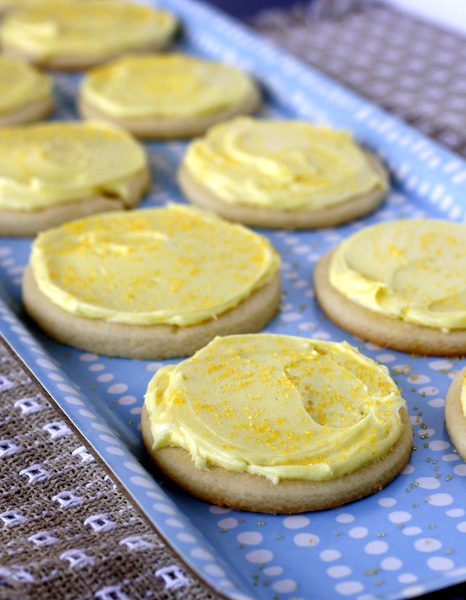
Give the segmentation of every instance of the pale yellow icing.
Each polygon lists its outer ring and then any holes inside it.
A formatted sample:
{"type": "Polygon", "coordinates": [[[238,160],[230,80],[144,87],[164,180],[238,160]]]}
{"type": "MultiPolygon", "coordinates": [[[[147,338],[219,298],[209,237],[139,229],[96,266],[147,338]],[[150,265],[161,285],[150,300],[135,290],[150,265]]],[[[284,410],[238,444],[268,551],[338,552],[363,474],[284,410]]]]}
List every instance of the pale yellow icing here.
{"type": "Polygon", "coordinates": [[[22,126],[0,128],[0,210],[29,211],[40,210],[50,206],[67,203],[98,194],[107,194],[125,197],[129,179],[146,171],[147,158],[143,147],[129,134],[121,128],[98,121],[77,122],[66,121],[42,123],[22,126]]]}
{"type": "Polygon", "coordinates": [[[463,376],[462,381],[460,392],[460,402],[462,409],[463,413],[466,418],[466,372],[463,376]]]}
{"type": "Polygon", "coordinates": [[[4,114],[14,110],[19,109],[31,103],[46,100],[52,96],[52,81],[50,77],[31,66],[26,62],[19,59],[0,54],[0,114],[4,114]]]}
{"type": "Polygon", "coordinates": [[[381,223],[364,229],[347,238],[335,249],[330,266],[329,280],[338,291],[353,301],[377,313],[402,319],[406,321],[447,331],[466,328],[466,224],[435,219],[408,219],[381,223]]]}
{"type": "Polygon", "coordinates": [[[171,205],[167,207],[125,212],[111,212],[74,221],[40,234],[32,246],[31,263],[35,278],[42,293],[58,306],[75,315],[127,324],[148,325],[163,323],[186,326],[210,320],[233,308],[276,276],[279,266],[279,258],[267,238],[239,225],[230,224],[207,212],[181,205],[171,205]]]}
{"type": "Polygon", "coordinates": [[[369,164],[365,155],[346,131],[338,131],[297,120],[255,119],[251,117],[239,117],[232,120],[213,126],[204,137],[193,141],[188,147],[183,162],[190,174],[217,197],[229,204],[240,204],[288,210],[312,210],[334,205],[378,188],[385,189],[386,183],[369,164]]]}
{"type": "Polygon", "coordinates": [[[253,90],[253,84],[250,78],[239,69],[235,67],[192,56],[175,53],[166,54],[127,55],[90,71],[83,82],[82,98],[107,113],[117,117],[137,118],[148,117],[194,117],[220,111],[232,107],[240,106],[253,90]]]}
{"type": "Polygon", "coordinates": [[[369,359],[345,342],[338,343],[274,334],[255,334],[218,337],[188,359],[177,364],[162,367],[150,381],[145,398],[155,449],[175,445],[189,451],[196,466],[202,469],[215,464],[229,470],[264,475],[275,483],[282,479],[327,480],[352,472],[361,466],[384,455],[399,438],[402,426],[399,411],[404,402],[386,367],[369,359]]]}
{"type": "Polygon", "coordinates": [[[122,0],[88,0],[81,2],[59,2],[47,0],[37,5],[29,6],[17,11],[12,11],[5,19],[0,33],[2,41],[6,46],[30,53],[39,58],[45,59],[58,55],[106,55],[148,44],[157,43],[167,40],[174,32],[177,25],[176,19],[171,12],[122,0]]]}

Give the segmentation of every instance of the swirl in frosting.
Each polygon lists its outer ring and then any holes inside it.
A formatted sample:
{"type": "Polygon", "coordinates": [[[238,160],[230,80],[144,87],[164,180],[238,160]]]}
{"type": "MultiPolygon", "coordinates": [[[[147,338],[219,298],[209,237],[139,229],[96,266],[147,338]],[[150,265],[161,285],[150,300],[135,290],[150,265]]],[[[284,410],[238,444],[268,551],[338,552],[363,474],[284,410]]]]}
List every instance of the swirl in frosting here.
{"type": "Polygon", "coordinates": [[[67,121],[41,123],[19,127],[5,127],[0,129],[0,209],[14,211],[33,211],[86,198],[96,194],[105,194],[124,197],[129,178],[143,173],[147,167],[147,159],[143,147],[126,131],[116,126],[96,121],[76,122],[67,121]]]}
{"type": "Polygon", "coordinates": [[[48,99],[52,97],[52,80],[48,75],[39,71],[23,60],[5,55],[0,55],[0,115],[18,109],[31,103],[48,99]]]}
{"type": "Polygon", "coordinates": [[[251,117],[239,117],[210,128],[204,137],[193,141],[188,147],[182,163],[193,178],[225,203],[291,210],[314,210],[341,203],[378,188],[386,189],[386,180],[375,171],[365,154],[346,131],[340,131],[298,120],[255,119],[251,117]]]}
{"type": "Polygon", "coordinates": [[[381,223],[364,229],[352,235],[336,247],[330,264],[329,279],[332,286],[349,299],[379,314],[399,318],[405,321],[447,331],[466,328],[466,224],[437,219],[407,219],[381,223]]]}
{"type": "Polygon", "coordinates": [[[398,410],[405,404],[386,367],[376,363],[345,342],[338,343],[274,334],[251,334],[217,337],[192,357],[177,364],[162,367],[150,381],[145,398],[155,450],[168,446],[178,446],[190,452],[195,465],[200,468],[216,465],[229,470],[263,475],[276,483],[281,479],[326,480],[338,477],[384,455],[400,437],[402,425],[398,410]]]}

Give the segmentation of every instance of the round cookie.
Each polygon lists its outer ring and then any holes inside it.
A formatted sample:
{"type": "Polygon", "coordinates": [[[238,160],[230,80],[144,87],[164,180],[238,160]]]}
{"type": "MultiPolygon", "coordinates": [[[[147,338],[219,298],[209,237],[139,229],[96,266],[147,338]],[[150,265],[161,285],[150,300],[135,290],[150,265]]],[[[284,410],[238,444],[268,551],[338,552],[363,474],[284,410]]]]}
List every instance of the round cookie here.
{"type": "Polygon", "coordinates": [[[156,51],[166,47],[173,37],[178,25],[177,20],[171,12],[163,9],[158,9],[124,0],[88,0],[80,2],[58,2],[54,0],[47,0],[43,2],[11,11],[4,18],[0,32],[0,40],[5,53],[23,58],[35,64],[51,68],[64,69],[84,69],[106,61],[127,52],[156,51]]]}
{"type": "Polygon", "coordinates": [[[463,409],[461,396],[466,385],[465,376],[466,378],[466,366],[457,374],[451,384],[446,396],[445,405],[445,418],[447,431],[459,455],[466,461],[466,416],[463,409]]]}
{"type": "Polygon", "coordinates": [[[52,80],[49,75],[42,73],[25,61],[17,58],[0,55],[0,127],[31,122],[45,118],[54,108],[54,101],[52,80]]]}
{"type": "Polygon", "coordinates": [[[317,370],[315,353],[311,360],[307,351],[291,349],[288,356],[288,345],[302,347],[317,345],[325,372],[329,374],[332,364],[331,343],[308,340],[281,336],[259,335],[218,337],[191,358],[176,366],[162,368],[149,383],[142,414],[141,429],[147,451],[159,469],[185,491],[205,501],[239,510],[285,514],[327,509],[342,505],[378,491],[400,473],[408,462],[412,448],[412,429],[405,405],[386,369],[367,359],[353,359],[360,354],[346,344],[334,345],[341,363],[340,351],[350,355],[344,369],[351,387],[337,390],[342,378],[326,379],[332,389],[326,393],[325,387],[312,380],[314,406],[304,390],[311,365],[317,370]],[[389,438],[374,451],[375,442],[364,448],[365,441],[373,436],[372,425],[381,433],[383,426],[374,415],[373,406],[376,401],[384,405],[385,418],[390,418],[389,438]],[[272,353],[262,351],[268,338],[281,339],[275,354],[290,360],[286,369],[268,361],[272,353]],[[361,372],[368,374],[367,398],[360,397],[361,372]],[[277,382],[282,394],[281,400],[274,387],[277,382]],[[305,380],[299,394],[293,387],[299,388],[301,379],[305,380]],[[336,449],[335,438],[340,440],[340,450],[336,449]],[[242,349],[238,350],[237,338],[241,339],[242,349]],[[233,347],[229,351],[221,349],[228,344],[233,347]]]}
{"type": "Polygon", "coordinates": [[[164,208],[108,213],[70,222],[42,233],[34,241],[29,265],[23,278],[23,303],[26,311],[46,333],[62,343],[100,354],[142,359],[159,359],[189,355],[217,335],[260,331],[275,315],[280,301],[279,258],[266,238],[238,225],[233,225],[200,210],[179,205],[164,208]]]}
{"type": "Polygon", "coordinates": [[[276,120],[238,117],[209,129],[204,137],[192,141],[188,146],[178,172],[178,182],[182,191],[191,202],[214,211],[230,220],[252,226],[271,228],[304,229],[334,226],[360,217],[376,209],[385,198],[388,187],[388,176],[384,166],[376,156],[358,146],[347,132],[334,130],[298,120],[276,120]]]}
{"type": "Polygon", "coordinates": [[[40,123],[0,129],[0,236],[29,236],[72,219],[91,214],[135,207],[150,185],[150,175],[145,150],[128,132],[115,126],[97,121],[79,122],[68,121],[40,123]]]}
{"type": "Polygon", "coordinates": [[[137,136],[151,138],[167,138],[188,137],[202,134],[212,125],[240,114],[251,113],[259,107],[261,96],[258,86],[248,75],[236,67],[198,57],[174,53],[171,54],[151,54],[127,55],[93,69],[86,74],[81,87],[78,103],[82,117],[105,119],[124,127],[137,136]]]}
{"type": "Polygon", "coordinates": [[[462,264],[466,239],[466,225],[440,220],[407,220],[383,223],[359,231],[320,258],[314,270],[314,282],[316,297],[321,308],[334,323],[360,338],[376,344],[412,354],[424,355],[457,356],[466,354],[466,304],[463,299],[466,288],[466,270],[462,264]]]}

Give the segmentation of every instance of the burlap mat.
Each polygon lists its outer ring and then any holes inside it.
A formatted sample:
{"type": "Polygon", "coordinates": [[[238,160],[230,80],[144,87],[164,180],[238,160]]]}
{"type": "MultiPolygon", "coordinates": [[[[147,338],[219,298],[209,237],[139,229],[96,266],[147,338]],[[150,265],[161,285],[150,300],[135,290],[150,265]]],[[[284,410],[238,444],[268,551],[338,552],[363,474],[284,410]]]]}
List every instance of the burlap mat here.
{"type": "MultiPolygon", "coordinates": [[[[205,600],[216,598],[207,587],[187,570],[139,515],[87,451],[85,445],[61,421],[60,417],[5,349],[0,344],[0,599],[66,599],[134,600],[143,598],[205,600]]],[[[466,39],[377,3],[360,0],[316,0],[310,5],[297,5],[293,10],[264,12],[252,23],[258,30],[301,58],[424,131],[452,149],[466,156],[466,85],[464,75],[466,67],[466,39]]]]}
{"type": "Polygon", "coordinates": [[[274,10],[260,13],[251,23],[263,36],[269,37],[289,52],[341,82],[364,97],[394,114],[457,153],[466,157],[466,37],[418,19],[375,0],[314,0],[309,4],[298,4],[290,11],[274,10]]]}
{"type": "Polygon", "coordinates": [[[190,574],[129,503],[82,443],[67,426],[2,344],[0,346],[0,598],[28,600],[68,599],[131,600],[146,598],[173,600],[183,591],[183,598],[195,600],[213,600],[216,596],[190,574]]]}

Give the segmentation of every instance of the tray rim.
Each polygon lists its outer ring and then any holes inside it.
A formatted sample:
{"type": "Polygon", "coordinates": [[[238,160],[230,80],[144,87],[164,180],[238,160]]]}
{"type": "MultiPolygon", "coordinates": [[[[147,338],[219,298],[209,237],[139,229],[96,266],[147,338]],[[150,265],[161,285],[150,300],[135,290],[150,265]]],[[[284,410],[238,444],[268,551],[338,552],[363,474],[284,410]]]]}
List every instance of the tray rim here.
{"type": "Polygon", "coordinates": [[[39,379],[2,333],[0,333],[0,341],[13,359],[37,387],[42,395],[63,419],[73,432],[83,443],[87,445],[89,451],[100,466],[111,478],[121,492],[136,510],[141,517],[174,553],[185,569],[190,573],[202,581],[210,590],[218,596],[220,600],[230,600],[228,596],[220,589],[202,575],[185,557],[183,553],[176,550],[171,539],[157,527],[150,515],[147,511],[143,509],[138,500],[134,495],[130,493],[125,483],[115,472],[101,454],[95,448],[89,439],[81,430],[66,411],[60,402],[56,399],[39,379]]]}

